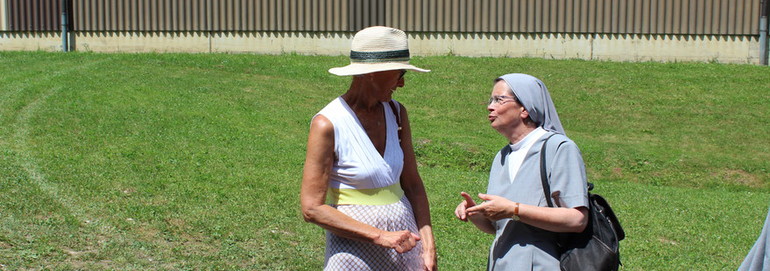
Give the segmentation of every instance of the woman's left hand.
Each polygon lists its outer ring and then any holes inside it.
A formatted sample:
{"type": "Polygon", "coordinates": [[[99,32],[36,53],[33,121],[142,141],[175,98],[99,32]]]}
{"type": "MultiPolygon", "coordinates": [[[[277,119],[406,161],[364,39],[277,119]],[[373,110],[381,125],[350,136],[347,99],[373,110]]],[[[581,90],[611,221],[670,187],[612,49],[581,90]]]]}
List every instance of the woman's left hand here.
{"type": "Polygon", "coordinates": [[[485,201],[467,209],[466,212],[469,217],[476,214],[480,214],[492,220],[497,220],[511,217],[513,208],[515,203],[503,197],[499,196],[484,194],[479,194],[479,198],[485,201]]]}
{"type": "Polygon", "coordinates": [[[423,267],[423,271],[434,271],[438,270],[436,260],[436,256],[435,251],[430,251],[424,250],[422,254],[423,262],[424,263],[423,267]]]}

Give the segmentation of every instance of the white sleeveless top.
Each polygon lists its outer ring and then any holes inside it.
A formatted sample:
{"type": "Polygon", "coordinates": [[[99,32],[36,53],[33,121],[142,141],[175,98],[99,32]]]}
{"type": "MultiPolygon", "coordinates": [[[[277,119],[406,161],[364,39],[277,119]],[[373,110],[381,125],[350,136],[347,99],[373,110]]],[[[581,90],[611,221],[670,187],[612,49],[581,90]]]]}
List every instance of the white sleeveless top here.
{"type": "MultiPolygon", "coordinates": [[[[322,109],[317,115],[322,115],[331,121],[334,127],[334,151],[336,156],[330,175],[329,188],[340,189],[363,189],[382,188],[398,183],[403,169],[403,152],[400,146],[398,135],[398,126],[396,120],[396,115],[386,101],[382,103],[384,109],[386,128],[386,145],[383,158],[379,153],[369,138],[357,117],[344,99],[338,97],[322,109]]],[[[396,107],[400,109],[399,105],[396,101],[396,107]]]]}

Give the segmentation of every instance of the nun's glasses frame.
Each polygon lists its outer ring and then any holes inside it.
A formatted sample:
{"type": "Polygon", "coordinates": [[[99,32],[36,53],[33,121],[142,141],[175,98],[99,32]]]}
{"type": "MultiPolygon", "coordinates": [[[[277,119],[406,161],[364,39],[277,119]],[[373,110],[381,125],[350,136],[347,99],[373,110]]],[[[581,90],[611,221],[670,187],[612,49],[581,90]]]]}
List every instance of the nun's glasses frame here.
{"type": "Polygon", "coordinates": [[[498,95],[494,95],[488,100],[488,105],[492,105],[493,103],[497,105],[502,105],[508,102],[518,102],[518,100],[513,96],[498,95]]]}

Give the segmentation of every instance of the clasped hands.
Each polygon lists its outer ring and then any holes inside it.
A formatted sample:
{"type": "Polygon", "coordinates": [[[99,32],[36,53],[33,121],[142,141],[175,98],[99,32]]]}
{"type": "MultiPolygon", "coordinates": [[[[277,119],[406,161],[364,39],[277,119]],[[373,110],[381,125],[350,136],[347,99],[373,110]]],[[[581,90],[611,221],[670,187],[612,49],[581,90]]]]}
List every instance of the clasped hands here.
{"type": "Polygon", "coordinates": [[[478,204],[473,200],[469,194],[465,192],[461,192],[461,196],[465,199],[456,207],[455,216],[462,221],[468,221],[468,217],[483,216],[492,221],[511,217],[513,208],[515,203],[503,197],[485,194],[478,194],[479,198],[485,202],[478,204]]]}
{"type": "MultiPolygon", "coordinates": [[[[383,231],[375,240],[375,244],[385,247],[394,249],[399,253],[405,253],[413,249],[421,239],[419,235],[407,230],[403,230],[401,231],[396,231],[392,232],[388,231],[383,231]]],[[[422,255],[424,262],[423,271],[430,271],[437,270],[435,263],[435,253],[423,253],[422,255]]]]}
{"type": "Polygon", "coordinates": [[[394,249],[399,253],[404,253],[409,251],[417,245],[417,241],[422,240],[418,235],[407,230],[403,230],[401,231],[382,231],[375,241],[375,243],[381,246],[394,249]]]}

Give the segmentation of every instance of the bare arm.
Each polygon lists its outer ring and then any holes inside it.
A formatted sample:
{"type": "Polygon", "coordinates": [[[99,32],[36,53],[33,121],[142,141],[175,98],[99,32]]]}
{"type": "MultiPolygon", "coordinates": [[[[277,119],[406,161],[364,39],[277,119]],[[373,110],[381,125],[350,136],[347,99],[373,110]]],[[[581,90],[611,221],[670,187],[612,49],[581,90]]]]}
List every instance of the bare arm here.
{"type": "Polygon", "coordinates": [[[404,155],[404,166],[401,178],[401,185],[412,206],[422,242],[423,250],[422,255],[425,265],[426,270],[436,270],[436,254],[435,245],[431,222],[429,203],[424,185],[418,171],[412,141],[410,124],[406,110],[402,105],[400,112],[402,120],[401,145],[404,155]]]}
{"type": "Polygon", "coordinates": [[[392,248],[401,253],[411,250],[421,238],[407,231],[392,232],[384,231],[351,218],[331,206],[324,204],[328,186],[329,176],[334,160],[334,129],[332,123],[320,114],[312,120],[307,146],[307,150],[300,195],[300,204],[305,221],[314,223],[342,237],[376,244],[385,247],[392,248]]]}
{"type": "MultiPolygon", "coordinates": [[[[582,232],[587,225],[588,211],[586,207],[568,208],[554,208],[520,204],[519,207],[519,216],[522,222],[539,228],[555,232],[582,232]]],[[[481,215],[493,220],[497,220],[512,217],[514,213],[515,203],[503,197],[483,194],[479,194],[479,197],[485,201],[484,203],[477,205],[466,210],[469,216],[476,215],[481,215]]]]}

